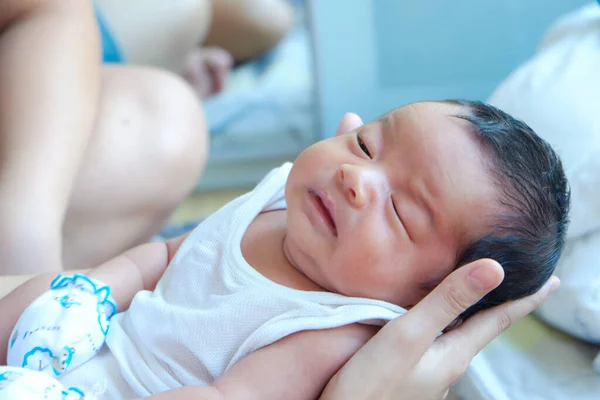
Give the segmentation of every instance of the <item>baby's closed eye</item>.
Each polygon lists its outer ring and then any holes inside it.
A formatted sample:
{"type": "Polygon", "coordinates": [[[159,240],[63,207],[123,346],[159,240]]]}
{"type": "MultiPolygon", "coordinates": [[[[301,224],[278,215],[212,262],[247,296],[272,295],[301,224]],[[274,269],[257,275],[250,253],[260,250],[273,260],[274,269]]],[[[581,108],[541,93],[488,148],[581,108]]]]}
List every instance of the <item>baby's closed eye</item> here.
{"type": "Polygon", "coordinates": [[[367,155],[371,160],[373,157],[369,149],[369,146],[365,142],[359,132],[356,136],[357,142],[357,143],[359,147],[365,155],[367,155]]]}

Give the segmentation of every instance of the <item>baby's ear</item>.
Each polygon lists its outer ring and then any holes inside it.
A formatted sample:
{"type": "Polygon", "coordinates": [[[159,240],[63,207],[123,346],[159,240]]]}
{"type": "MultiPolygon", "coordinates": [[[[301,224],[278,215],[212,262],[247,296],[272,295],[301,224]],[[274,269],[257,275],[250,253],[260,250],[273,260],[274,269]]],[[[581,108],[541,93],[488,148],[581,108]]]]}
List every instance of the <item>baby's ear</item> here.
{"type": "Polygon", "coordinates": [[[356,129],[362,126],[363,122],[357,114],[353,113],[344,114],[335,134],[337,136],[347,133],[356,129]]]}

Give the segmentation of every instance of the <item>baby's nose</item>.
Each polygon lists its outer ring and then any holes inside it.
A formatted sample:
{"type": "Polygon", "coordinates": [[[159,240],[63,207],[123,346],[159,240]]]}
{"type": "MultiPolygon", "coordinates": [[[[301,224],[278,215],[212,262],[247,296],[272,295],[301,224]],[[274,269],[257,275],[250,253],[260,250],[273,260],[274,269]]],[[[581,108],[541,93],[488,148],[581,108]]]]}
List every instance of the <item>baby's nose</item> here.
{"type": "Polygon", "coordinates": [[[379,185],[380,177],[378,177],[378,172],[372,169],[367,167],[348,164],[342,164],[339,169],[339,177],[343,192],[348,202],[355,208],[362,208],[375,198],[375,197],[380,190],[379,185]]]}

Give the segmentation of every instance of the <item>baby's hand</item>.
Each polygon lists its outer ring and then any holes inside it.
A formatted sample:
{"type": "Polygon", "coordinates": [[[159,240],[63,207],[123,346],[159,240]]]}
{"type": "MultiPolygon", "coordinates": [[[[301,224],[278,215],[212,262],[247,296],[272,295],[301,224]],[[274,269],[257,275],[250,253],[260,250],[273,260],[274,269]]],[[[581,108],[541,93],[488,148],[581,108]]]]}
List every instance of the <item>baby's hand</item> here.
{"type": "Polygon", "coordinates": [[[36,371],[32,371],[28,369],[0,366],[0,400],[28,399],[35,400],[39,399],[74,400],[92,400],[93,396],[84,394],[84,392],[74,387],[65,388],[60,382],[46,374],[36,371]]]}
{"type": "Polygon", "coordinates": [[[83,275],[66,276],[61,274],[53,280],[48,291],[43,294],[27,307],[14,328],[10,337],[7,356],[7,365],[45,372],[56,377],[92,358],[103,345],[109,326],[109,321],[116,311],[116,307],[110,296],[109,288],[83,275]]]}

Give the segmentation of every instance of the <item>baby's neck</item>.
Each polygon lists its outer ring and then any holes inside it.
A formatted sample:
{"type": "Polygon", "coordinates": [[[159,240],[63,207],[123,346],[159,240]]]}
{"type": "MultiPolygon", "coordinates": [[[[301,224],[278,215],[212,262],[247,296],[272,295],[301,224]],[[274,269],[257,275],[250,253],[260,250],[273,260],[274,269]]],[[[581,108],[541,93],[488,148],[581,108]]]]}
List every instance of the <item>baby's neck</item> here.
{"type": "Polygon", "coordinates": [[[278,210],[259,214],[252,222],[243,236],[241,245],[242,255],[250,266],[268,279],[278,284],[298,290],[313,291],[324,291],[321,287],[311,280],[289,261],[284,251],[283,246],[287,228],[286,210],[278,210]]]}

